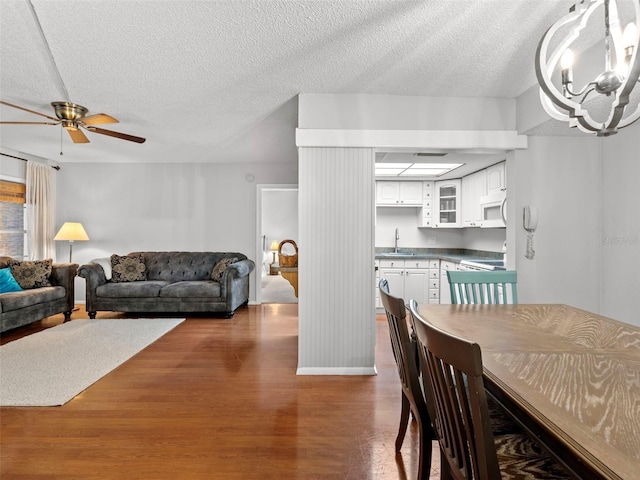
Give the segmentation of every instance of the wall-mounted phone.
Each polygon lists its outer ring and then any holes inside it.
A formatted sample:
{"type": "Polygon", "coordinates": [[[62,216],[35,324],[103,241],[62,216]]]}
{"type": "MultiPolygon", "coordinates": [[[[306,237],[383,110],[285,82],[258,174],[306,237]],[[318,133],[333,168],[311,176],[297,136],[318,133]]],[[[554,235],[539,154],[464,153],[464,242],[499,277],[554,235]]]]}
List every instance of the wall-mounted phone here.
{"type": "Polygon", "coordinates": [[[536,251],[533,248],[533,233],[538,226],[538,212],[535,207],[526,206],[522,210],[522,226],[527,232],[527,250],[524,255],[524,256],[530,260],[536,255],[536,251]]]}
{"type": "Polygon", "coordinates": [[[527,232],[527,241],[525,257],[528,259],[533,259],[535,255],[535,251],[533,247],[533,233],[537,227],[538,219],[537,211],[535,207],[525,206],[523,209],[523,227],[527,232]]]}
{"type": "Polygon", "coordinates": [[[533,232],[537,228],[538,218],[536,207],[526,206],[523,209],[523,228],[529,232],[533,232]]]}

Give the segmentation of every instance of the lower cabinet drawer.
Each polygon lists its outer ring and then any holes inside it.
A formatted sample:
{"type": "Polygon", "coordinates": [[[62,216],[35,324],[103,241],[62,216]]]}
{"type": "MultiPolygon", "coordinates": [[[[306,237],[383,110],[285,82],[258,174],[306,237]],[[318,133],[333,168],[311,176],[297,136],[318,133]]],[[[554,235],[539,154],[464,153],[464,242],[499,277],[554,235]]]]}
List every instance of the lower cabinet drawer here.
{"type": "Polygon", "coordinates": [[[439,299],[439,288],[437,289],[430,288],[429,291],[429,299],[439,299]]]}

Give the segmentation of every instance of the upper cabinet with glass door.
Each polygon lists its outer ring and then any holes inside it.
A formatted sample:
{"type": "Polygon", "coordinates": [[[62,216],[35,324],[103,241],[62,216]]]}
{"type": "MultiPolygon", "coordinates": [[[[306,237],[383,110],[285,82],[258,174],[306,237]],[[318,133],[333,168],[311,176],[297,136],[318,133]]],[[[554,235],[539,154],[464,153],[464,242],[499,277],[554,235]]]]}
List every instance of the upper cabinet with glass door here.
{"type": "Polygon", "coordinates": [[[460,203],[461,182],[460,178],[455,180],[439,181],[435,183],[435,200],[436,214],[434,220],[434,227],[441,228],[457,228],[462,226],[461,215],[461,201],[460,203]]]}

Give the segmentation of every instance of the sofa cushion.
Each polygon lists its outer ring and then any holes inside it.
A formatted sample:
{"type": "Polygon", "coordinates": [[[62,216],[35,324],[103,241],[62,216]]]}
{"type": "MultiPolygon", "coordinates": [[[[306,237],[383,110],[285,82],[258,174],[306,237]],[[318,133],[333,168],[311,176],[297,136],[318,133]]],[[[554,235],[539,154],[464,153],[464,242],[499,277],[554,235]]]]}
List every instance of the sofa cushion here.
{"type": "Polygon", "coordinates": [[[6,293],[13,292],[22,291],[22,289],[13,276],[10,268],[2,268],[0,271],[0,293],[6,293]]]}
{"type": "Polygon", "coordinates": [[[12,259],[7,262],[13,276],[20,286],[24,289],[31,289],[52,286],[49,280],[52,270],[52,259],[41,260],[37,261],[20,261],[12,259]]]}
{"type": "Polygon", "coordinates": [[[6,293],[2,295],[2,311],[7,312],[35,305],[60,299],[66,297],[66,291],[64,287],[58,286],[50,286],[34,289],[30,289],[17,292],[6,293]]]}
{"type": "Polygon", "coordinates": [[[112,276],[112,282],[125,282],[142,281],[147,280],[147,271],[143,256],[142,254],[121,256],[114,254],[111,256],[112,276]]]}
{"type": "Polygon", "coordinates": [[[167,282],[159,281],[138,281],[134,282],[107,283],[96,287],[96,294],[98,297],[127,298],[139,298],[158,297],[160,290],[168,284],[167,282]]]}
{"type": "Polygon", "coordinates": [[[219,283],[222,279],[224,272],[229,265],[238,261],[238,258],[234,257],[228,257],[222,259],[216,263],[211,273],[211,280],[219,283]]]}
{"type": "Polygon", "coordinates": [[[210,252],[133,252],[144,254],[148,280],[163,280],[172,283],[183,281],[211,280],[211,273],[214,267],[222,258],[229,257],[235,257],[239,259],[247,258],[242,254],[238,253],[210,252]]]}
{"type": "Polygon", "coordinates": [[[182,298],[195,298],[199,297],[208,298],[219,298],[221,289],[219,283],[211,281],[183,281],[170,284],[161,289],[160,293],[160,297],[182,298]]]}

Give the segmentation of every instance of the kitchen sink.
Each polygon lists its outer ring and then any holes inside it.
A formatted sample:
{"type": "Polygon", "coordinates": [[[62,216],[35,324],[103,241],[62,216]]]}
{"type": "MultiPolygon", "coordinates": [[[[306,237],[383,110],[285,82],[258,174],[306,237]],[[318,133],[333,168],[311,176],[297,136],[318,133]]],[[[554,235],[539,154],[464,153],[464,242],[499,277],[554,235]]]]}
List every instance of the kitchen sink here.
{"type": "Polygon", "coordinates": [[[415,254],[416,253],[392,252],[385,252],[387,253],[382,253],[376,255],[378,256],[414,256],[415,254]]]}

